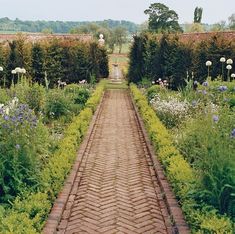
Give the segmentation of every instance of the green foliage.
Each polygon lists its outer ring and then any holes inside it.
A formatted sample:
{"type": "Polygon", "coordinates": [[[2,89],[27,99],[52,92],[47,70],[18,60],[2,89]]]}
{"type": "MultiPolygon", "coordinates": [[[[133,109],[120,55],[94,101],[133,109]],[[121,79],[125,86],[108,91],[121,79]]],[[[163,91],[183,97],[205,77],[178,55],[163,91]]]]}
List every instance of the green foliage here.
{"type": "Polygon", "coordinates": [[[39,44],[34,44],[32,48],[32,56],[31,60],[32,64],[32,76],[34,80],[35,81],[41,84],[44,83],[44,65],[45,53],[41,45],[39,44]]]}
{"type": "Polygon", "coordinates": [[[193,198],[197,200],[199,204],[206,204],[214,207],[222,214],[226,213],[232,217],[234,216],[234,176],[235,171],[234,158],[235,145],[231,131],[234,129],[235,120],[231,101],[234,94],[234,83],[230,82],[208,81],[198,86],[198,90],[194,91],[192,87],[192,80],[190,80],[185,88],[181,89],[177,95],[178,99],[186,100],[188,108],[188,116],[187,121],[182,124],[179,117],[175,120],[177,104],[176,102],[169,107],[165,100],[169,100],[172,95],[176,97],[175,92],[168,90],[163,91],[159,88],[151,87],[147,94],[153,97],[149,101],[159,117],[166,126],[170,127],[168,122],[172,121],[176,123],[173,127],[175,128],[173,132],[175,136],[175,140],[179,149],[187,160],[196,170],[198,177],[198,183],[197,190],[192,193],[193,198]],[[167,114],[172,112],[174,115],[167,114]]]}
{"type": "Polygon", "coordinates": [[[63,93],[56,91],[58,90],[50,90],[48,94],[47,93],[47,98],[45,106],[45,114],[50,120],[50,118],[54,119],[53,118],[57,119],[63,116],[67,116],[69,113],[70,112],[71,100],[67,95],[66,97],[63,93]]]}
{"type": "Polygon", "coordinates": [[[227,80],[224,74],[222,74],[222,64],[220,61],[221,56],[228,58],[233,58],[235,54],[235,48],[231,41],[227,40],[221,36],[217,35],[215,35],[207,40],[203,41],[196,46],[195,49],[193,63],[195,64],[194,67],[195,75],[196,79],[200,82],[206,80],[207,74],[207,70],[205,66],[205,62],[209,60],[211,61],[213,65],[211,67],[211,76],[213,80],[219,75],[223,75],[223,80],[227,80]]]}
{"type": "Polygon", "coordinates": [[[149,101],[154,98],[154,97],[157,93],[161,91],[161,90],[160,86],[155,85],[151,86],[151,87],[147,89],[147,95],[146,93],[148,100],[149,101]]]}
{"type": "Polygon", "coordinates": [[[178,32],[176,31],[182,32],[182,30],[179,25],[178,20],[178,15],[174,10],[170,10],[167,6],[161,3],[154,3],[150,5],[149,9],[145,10],[144,13],[148,15],[149,15],[149,30],[153,31],[154,32],[178,32]]]}
{"type": "Polygon", "coordinates": [[[109,76],[108,58],[106,49],[101,47],[100,49],[99,47],[99,76],[103,78],[105,78],[109,76]]]}
{"type": "MultiPolygon", "coordinates": [[[[198,176],[195,171],[175,147],[173,144],[172,138],[166,129],[157,117],[155,113],[148,104],[147,100],[135,85],[131,85],[131,91],[135,102],[143,119],[150,138],[157,154],[165,169],[168,178],[171,183],[176,195],[179,199],[186,217],[186,218],[192,229],[193,233],[221,233],[221,230],[225,230],[225,233],[232,233],[233,229],[232,221],[225,216],[218,215],[216,211],[201,201],[196,200],[192,195],[192,194],[200,192],[198,189],[198,176]]],[[[205,126],[203,123],[202,128],[205,126]]],[[[207,173],[205,169],[204,173],[207,173]]]]}
{"type": "Polygon", "coordinates": [[[74,84],[70,84],[72,85],[67,85],[65,89],[65,93],[66,95],[70,94],[72,96],[72,100],[73,98],[75,104],[78,104],[85,105],[86,102],[90,96],[90,90],[85,86],[81,86],[74,84]]]}
{"type": "MultiPolygon", "coordinates": [[[[82,22],[70,21],[64,22],[66,21],[44,21],[46,20],[40,21],[41,20],[33,21],[25,21],[17,19],[13,20],[10,19],[6,17],[2,18],[0,18],[0,30],[2,31],[25,32],[35,32],[52,33],[50,32],[59,33],[67,33],[71,32],[76,33],[80,32],[84,33],[84,31],[78,30],[76,29],[79,29],[84,26],[88,29],[90,24],[96,24],[101,27],[106,27],[111,29],[115,28],[119,26],[126,28],[130,33],[136,32],[137,30],[137,25],[134,23],[129,21],[121,20],[110,20],[112,19],[107,20],[91,22],[84,21],[82,22]]],[[[90,31],[85,31],[86,33],[90,33],[90,31]]]]}
{"type": "Polygon", "coordinates": [[[8,94],[6,89],[4,89],[0,88],[0,104],[6,104],[10,99],[9,95],[8,94]]]}
{"type": "Polygon", "coordinates": [[[52,85],[57,83],[57,81],[62,79],[63,70],[62,63],[62,49],[58,42],[56,41],[54,41],[47,49],[45,64],[45,66],[48,78],[50,80],[50,84],[52,88],[53,87],[52,85]]]}
{"type": "Polygon", "coordinates": [[[131,82],[138,83],[142,78],[145,73],[144,72],[144,58],[146,43],[147,38],[138,36],[134,36],[134,41],[131,48],[130,56],[130,62],[128,74],[128,78],[129,82],[131,82]]]}
{"type": "Polygon", "coordinates": [[[186,46],[179,42],[178,36],[171,37],[165,34],[160,39],[153,35],[148,34],[144,34],[139,37],[135,37],[134,45],[133,43],[130,54],[130,64],[128,76],[129,80],[133,82],[137,83],[144,77],[148,78],[150,82],[155,80],[155,82],[159,78],[166,79],[170,84],[171,88],[176,89],[177,87],[185,85],[186,71],[190,72],[190,67],[192,64],[192,55],[190,50],[186,46]]]}
{"type": "Polygon", "coordinates": [[[45,88],[41,85],[37,84],[39,83],[34,83],[26,93],[26,97],[27,103],[28,104],[30,108],[34,110],[36,114],[43,110],[45,103],[46,100],[45,99],[46,93],[45,88]]]}
{"type": "Polygon", "coordinates": [[[229,22],[229,27],[232,31],[233,30],[235,29],[235,13],[234,13],[228,18],[229,22]]]}
{"type": "Polygon", "coordinates": [[[128,76],[129,81],[137,83],[143,78],[148,78],[149,81],[156,80],[159,78],[167,80],[170,88],[175,90],[186,85],[185,79],[193,77],[193,79],[201,83],[207,79],[207,68],[205,64],[207,60],[213,61],[210,69],[210,73],[214,81],[218,75],[221,75],[223,80],[227,79],[224,73],[225,69],[225,65],[220,62],[220,57],[233,58],[235,54],[235,50],[234,43],[230,40],[222,36],[224,35],[215,35],[208,38],[197,43],[184,42],[180,40],[177,35],[165,34],[161,35],[145,33],[134,37],[134,42],[132,45],[129,57],[130,61],[128,76]]]}
{"type": "Polygon", "coordinates": [[[2,234],[10,234],[14,233],[19,234],[29,233],[32,234],[36,234],[38,233],[34,227],[33,226],[33,220],[31,220],[29,219],[29,215],[26,213],[21,213],[15,212],[17,213],[12,212],[12,213],[6,216],[8,217],[2,220],[1,219],[1,223],[0,230],[2,234]]]}
{"type": "Polygon", "coordinates": [[[119,52],[120,54],[122,50],[122,46],[127,40],[127,33],[125,28],[122,27],[118,27],[114,29],[114,37],[115,41],[114,39],[116,46],[117,44],[119,48],[119,52]]]}
{"type": "Polygon", "coordinates": [[[0,122],[0,169],[1,173],[0,184],[0,201],[3,202],[10,200],[20,192],[21,192],[27,187],[32,187],[37,185],[37,177],[43,165],[43,160],[47,157],[48,151],[48,133],[46,127],[42,125],[41,121],[37,119],[32,110],[31,111],[27,105],[18,104],[16,99],[13,99],[8,105],[1,109],[0,122]]]}
{"type": "Polygon", "coordinates": [[[194,13],[194,23],[199,23],[200,25],[202,18],[202,16],[203,8],[199,7],[196,7],[194,13]]]}
{"type": "Polygon", "coordinates": [[[235,120],[224,108],[219,116],[219,121],[214,123],[212,114],[199,116],[186,124],[185,130],[182,131],[182,137],[179,142],[179,146],[187,160],[193,164],[200,176],[200,190],[195,194],[195,198],[217,208],[222,214],[226,213],[234,217],[235,197],[234,198],[235,189],[235,176],[234,178],[235,170],[235,154],[234,156],[235,146],[234,139],[230,137],[231,132],[234,126],[235,120]]]}
{"type": "Polygon", "coordinates": [[[0,53],[0,63],[2,59],[1,67],[4,65],[4,74],[2,73],[6,79],[6,86],[9,87],[12,83],[16,84],[21,78],[21,74],[12,74],[11,72],[17,67],[24,67],[26,70],[26,75],[27,79],[44,85],[47,87],[54,87],[58,85],[58,81],[69,83],[77,83],[81,80],[89,81],[91,75],[95,75],[97,79],[107,77],[109,75],[107,51],[104,47],[100,47],[96,42],[91,42],[87,43],[75,40],[61,40],[57,39],[39,42],[35,44],[29,41],[25,40],[24,36],[20,34],[14,42],[9,42],[9,46],[5,46],[4,51],[0,53]]]}

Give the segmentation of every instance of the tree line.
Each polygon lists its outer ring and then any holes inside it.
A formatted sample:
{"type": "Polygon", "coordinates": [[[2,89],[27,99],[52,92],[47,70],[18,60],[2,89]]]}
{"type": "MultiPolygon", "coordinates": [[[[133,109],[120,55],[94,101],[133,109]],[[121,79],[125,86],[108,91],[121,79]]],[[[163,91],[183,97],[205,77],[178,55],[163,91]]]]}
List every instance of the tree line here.
{"type": "Polygon", "coordinates": [[[43,20],[31,21],[25,21],[18,19],[12,20],[6,17],[4,18],[0,18],[0,31],[4,31],[25,32],[36,32],[59,33],[69,33],[75,29],[84,26],[91,24],[94,24],[100,27],[102,27],[112,29],[119,27],[125,28],[129,33],[133,33],[137,31],[137,24],[134,23],[129,21],[121,20],[122,21],[109,19],[107,20],[90,22],[88,21],[78,22],[80,21],[47,21],[43,20]]]}
{"type": "Polygon", "coordinates": [[[47,79],[51,87],[56,86],[59,80],[68,83],[75,83],[85,79],[89,82],[102,77],[106,77],[109,75],[108,66],[108,58],[106,49],[100,46],[95,42],[85,43],[74,40],[60,40],[56,39],[43,41],[35,44],[26,41],[23,35],[20,35],[17,40],[10,42],[6,45],[0,44],[0,64],[3,68],[3,70],[0,74],[0,81],[1,85],[5,84],[6,86],[10,86],[12,82],[16,83],[18,75],[12,74],[12,71],[17,67],[25,68],[27,73],[26,76],[31,78],[32,82],[37,82],[41,84],[45,84],[45,79],[47,79]]]}

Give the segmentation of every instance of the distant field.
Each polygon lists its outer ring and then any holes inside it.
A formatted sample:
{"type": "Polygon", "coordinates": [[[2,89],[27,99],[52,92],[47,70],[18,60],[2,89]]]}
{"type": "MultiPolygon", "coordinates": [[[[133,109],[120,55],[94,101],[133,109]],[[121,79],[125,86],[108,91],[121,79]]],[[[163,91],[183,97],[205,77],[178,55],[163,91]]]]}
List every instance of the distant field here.
{"type": "Polygon", "coordinates": [[[12,34],[23,33],[25,32],[13,31],[1,31],[0,29],[0,34],[12,34]]]}
{"type": "MultiPolygon", "coordinates": [[[[127,43],[123,44],[121,52],[121,54],[128,54],[129,53],[131,44],[130,43],[127,43]]],[[[112,53],[119,53],[119,49],[118,46],[115,46],[114,52],[112,53]]]]}

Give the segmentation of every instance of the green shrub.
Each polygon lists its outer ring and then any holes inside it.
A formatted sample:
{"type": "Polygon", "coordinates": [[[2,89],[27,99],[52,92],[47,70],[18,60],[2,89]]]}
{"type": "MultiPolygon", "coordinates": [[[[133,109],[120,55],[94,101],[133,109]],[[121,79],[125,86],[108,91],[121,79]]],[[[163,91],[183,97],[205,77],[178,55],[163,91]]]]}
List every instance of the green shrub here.
{"type": "Polygon", "coordinates": [[[64,95],[63,90],[62,92],[59,88],[58,90],[50,90],[50,91],[47,95],[45,107],[45,115],[50,119],[58,119],[61,117],[69,115],[70,111],[71,101],[70,97],[64,95]]]}
{"type": "Polygon", "coordinates": [[[34,227],[33,222],[34,221],[30,219],[28,214],[23,212],[21,213],[16,212],[12,212],[5,218],[1,220],[0,231],[3,234],[23,234],[27,233],[34,234],[38,234],[38,233],[34,227]]]}
{"type": "Polygon", "coordinates": [[[3,108],[0,117],[0,169],[1,173],[0,182],[0,202],[11,200],[20,192],[29,186],[31,187],[36,185],[39,173],[43,165],[43,160],[47,157],[49,142],[47,129],[35,115],[31,109],[25,104],[18,104],[17,99],[13,99],[8,105],[3,108]]]}
{"type": "Polygon", "coordinates": [[[28,89],[28,93],[27,91],[26,96],[27,102],[26,102],[29,106],[29,107],[35,111],[35,113],[40,113],[38,112],[43,111],[43,108],[45,104],[45,99],[46,93],[45,88],[41,85],[37,84],[39,83],[35,83],[28,89]]]}
{"type": "Polygon", "coordinates": [[[7,89],[4,89],[0,88],[0,104],[6,104],[9,100],[10,102],[10,97],[8,93],[7,94],[7,89]]]}
{"type": "Polygon", "coordinates": [[[221,214],[227,213],[233,218],[235,214],[235,199],[234,195],[235,191],[235,154],[234,156],[235,148],[235,142],[231,135],[232,130],[234,127],[234,118],[224,107],[218,116],[214,116],[210,113],[199,115],[194,119],[186,124],[185,128],[182,129],[181,136],[178,141],[178,145],[187,160],[195,167],[200,179],[200,184],[199,191],[195,194],[195,198],[205,202],[205,203],[213,206],[219,210],[221,214]],[[216,122],[212,119],[216,119],[216,122]]]}

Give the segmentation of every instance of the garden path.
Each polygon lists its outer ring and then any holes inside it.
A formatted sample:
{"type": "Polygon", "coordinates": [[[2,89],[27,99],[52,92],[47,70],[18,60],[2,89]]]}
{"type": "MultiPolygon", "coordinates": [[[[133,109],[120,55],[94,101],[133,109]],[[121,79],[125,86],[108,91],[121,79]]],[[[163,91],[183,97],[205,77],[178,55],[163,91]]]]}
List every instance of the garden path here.
{"type": "MultiPolygon", "coordinates": [[[[52,214],[44,229],[44,233],[64,233],[68,234],[75,233],[126,233],[130,234],[145,233],[174,233],[174,229],[171,225],[169,215],[164,201],[162,197],[162,192],[156,180],[151,160],[146,149],[146,143],[132,103],[131,99],[127,90],[108,90],[105,95],[94,124],[94,128],[89,139],[82,158],[76,173],[76,176],[70,191],[69,190],[68,198],[59,221],[57,216],[52,214]],[[51,231],[53,226],[53,222],[58,224],[55,231],[51,231]]],[[[60,206],[59,200],[56,205],[60,206]]],[[[55,214],[57,208],[54,207],[55,214]]]]}

